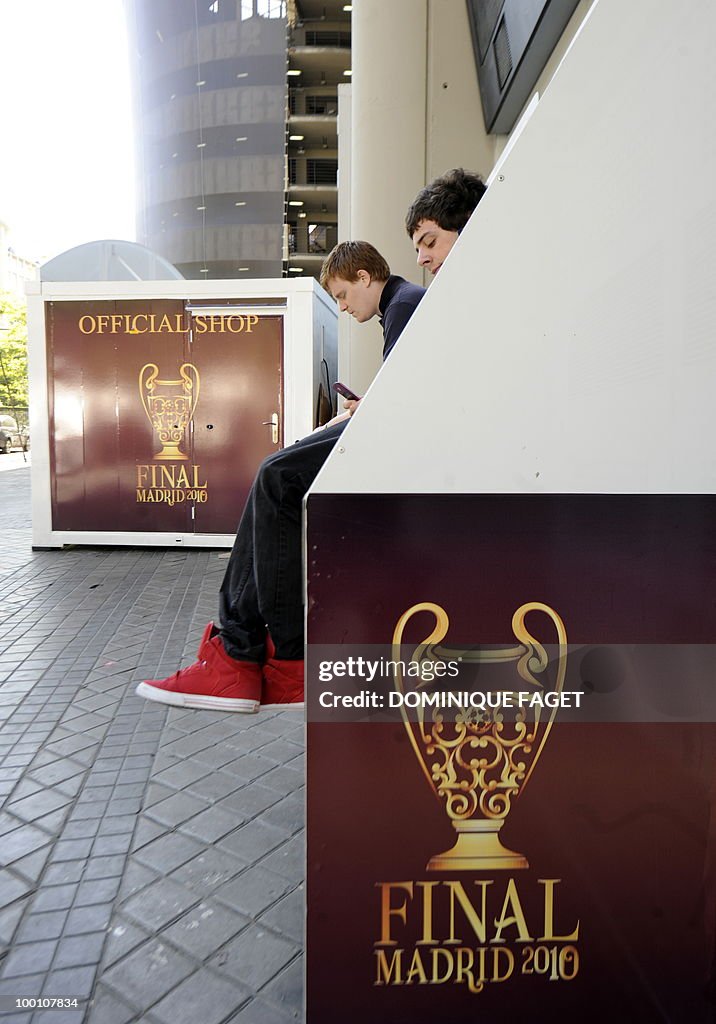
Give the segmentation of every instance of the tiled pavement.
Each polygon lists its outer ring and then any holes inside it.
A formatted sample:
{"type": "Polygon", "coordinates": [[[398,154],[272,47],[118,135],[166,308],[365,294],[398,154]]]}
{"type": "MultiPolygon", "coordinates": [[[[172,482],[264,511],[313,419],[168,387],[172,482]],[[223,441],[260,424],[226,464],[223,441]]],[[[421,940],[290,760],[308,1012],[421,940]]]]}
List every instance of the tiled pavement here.
{"type": "Polygon", "coordinates": [[[248,716],[169,709],[134,697],[136,680],[167,674],[192,659],[205,622],[214,616],[226,552],[100,549],[31,552],[29,527],[29,469],[0,473],[0,502],[5,526],[0,557],[3,627],[0,643],[0,997],[73,996],[85,1002],[79,1010],[10,1010],[0,1017],[18,1024],[122,1024],[126,1022],[280,1024],[301,1019],[304,844],[303,716],[295,711],[248,716]]]}

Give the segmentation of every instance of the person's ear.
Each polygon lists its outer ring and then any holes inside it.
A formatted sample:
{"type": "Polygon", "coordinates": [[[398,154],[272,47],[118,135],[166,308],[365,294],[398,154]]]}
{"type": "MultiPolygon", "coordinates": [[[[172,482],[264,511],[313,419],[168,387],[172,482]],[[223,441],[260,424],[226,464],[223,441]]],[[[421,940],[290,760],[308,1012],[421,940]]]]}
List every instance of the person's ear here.
{"type": "Polygon", "coordinates": [[[361,268],[357,273],[358,280],[365,286],[367,286],[370,284],[371,280],[369,273],[361,268]]]}

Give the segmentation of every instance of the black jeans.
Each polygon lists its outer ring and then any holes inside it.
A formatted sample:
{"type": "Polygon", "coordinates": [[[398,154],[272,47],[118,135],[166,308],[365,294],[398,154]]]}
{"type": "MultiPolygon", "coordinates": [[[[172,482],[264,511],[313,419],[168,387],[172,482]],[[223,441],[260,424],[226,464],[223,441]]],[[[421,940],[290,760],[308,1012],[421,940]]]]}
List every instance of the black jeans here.
{"type": "Polygon", "coordinates": [[[346,425],[345,421],[306,437],[266,458],[258,471],[246,504],[220,592],[220,634],[227,653],[235,659],[259,662],[264,660],[267,627],[276,650],[275,658],[292,660],[304,657],[304,619],[302,603],[302,505],[304,497],[346,425]]]}

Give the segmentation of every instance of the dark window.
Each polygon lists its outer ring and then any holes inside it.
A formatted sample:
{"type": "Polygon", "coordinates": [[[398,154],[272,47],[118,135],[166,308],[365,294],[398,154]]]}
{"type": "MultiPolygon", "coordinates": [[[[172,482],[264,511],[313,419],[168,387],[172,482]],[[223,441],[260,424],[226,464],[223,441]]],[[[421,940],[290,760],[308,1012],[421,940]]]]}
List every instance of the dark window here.
{"type": "Polygon", "coordinates": [[[336,159],[307,159],[306,164],[306,184],[337,184],[337,175],[338,163],[336,159]]]}
{"type": "Polygon", "coordinates": [[[306,96],[306,114],[329,114],[333,115],[337,114],[337,109],[338,103],[337,96],[306,96]]]}
{"type": "Polygon", "coordinates": [[[350,48],[351,44],[351,38],[350,33],[335,31],[306,31],[305,36],[305,45],[312,46],[350,48]]]}

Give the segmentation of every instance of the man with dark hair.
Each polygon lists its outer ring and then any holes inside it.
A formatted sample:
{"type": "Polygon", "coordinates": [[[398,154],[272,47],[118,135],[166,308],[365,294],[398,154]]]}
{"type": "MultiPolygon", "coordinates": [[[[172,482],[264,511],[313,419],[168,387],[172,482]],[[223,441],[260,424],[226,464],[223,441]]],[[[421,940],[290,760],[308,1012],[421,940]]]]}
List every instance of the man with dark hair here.
{"type": "MultiPolygon", "coordinates": [[[[357,402],[350,402],[347,413],[294,444],[271,455],[261,465],[249,495],[220,592],[220,629],[210,623],[203,633],[196,662],[165,680],[141,682],[136,691],[139,696],[176,706],[252,713],[260,708],[303,707],[303,630],[301,528],[303,498],[334,446],[357,402]]],[[[339,309],[363,323],[379,315],[384,335],[384,359],[391,350],[426,290],[390,273],[388,264],[370,243],[355,241],[339,243],[325,259],[320,281],[338,303],[339,309]]]]}
{"type": "MultiPolygon", "coordinates": [[[[345,402],[348,412],[300,441],[266,458],[258,471],[239,528],[220,593],[220,629],[210,623],[204,631],[198,653],[198,661],[165,680],[140,682],[136,694],[156,701],[184,707],[250,712],[263,708],[302,707],[304,694],[301,528],[303,498],[333,448],[358,402],[345,402]]],[[[339,243],[324,260],[320,281],[338,303],[340,311],[349,313],[361,324],[379,315],[384,337],[383,359],[387,357],[423,295],[425,290],[392,274],[385,260],[370,243],[356,241],[339,243]]],[[[406,225],[415,245],[419,264],[435,275],[486,189],[477,174],[458,169],[447,173],[422,190],[410,208],[406,225]]]]}
{"type": "Polygon", "coordinates": [[[437,274],[445,259],[486,190],[483,180],[478,174],[459,168],[450,171],[435,180],[419,192],[406,215],[406,229],[414,244],[418,255],[418,263],[433,275],[437,274]]]}

